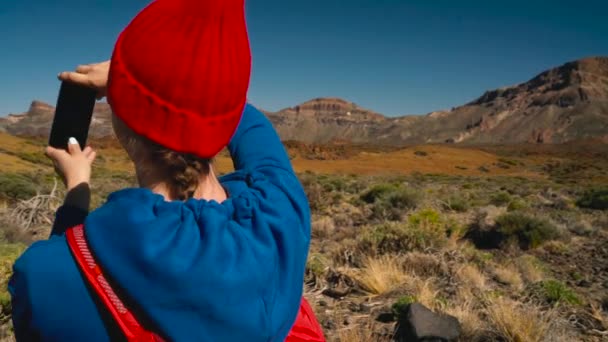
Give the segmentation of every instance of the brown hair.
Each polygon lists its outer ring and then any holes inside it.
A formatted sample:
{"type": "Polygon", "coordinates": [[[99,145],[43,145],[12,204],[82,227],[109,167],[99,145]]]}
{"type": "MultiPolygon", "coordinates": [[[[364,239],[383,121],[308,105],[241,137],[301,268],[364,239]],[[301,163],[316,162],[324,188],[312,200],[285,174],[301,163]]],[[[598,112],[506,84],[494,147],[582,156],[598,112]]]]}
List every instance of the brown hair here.
{"type": "Polygon", "coordinates": [[[150,167],[158,167],[157,171],[162,172],[166,183],[169,187],[169,190],[172,198],[178,200],[186,200],[193,197],[199,185],[201,176],[208,175],[210,171],[210,160],[190,154],[176,152],[154,143],[150,141],[146,142],[151,145],[147,162],[150,167]]]}
{"type": "Polygon", "coordinates": [[[160,145],[134,132],[128,127],[117,117],[113,114],[113,123],[116,135],[123,146],[135,164],[141,174],[153,174],[154,178],[161,180],[167,185],[171,197],[176,200],[186,200],[193,197],[199,185],[201,177],[210,174],[211,159],[202,158],[192,154],[177,152],[160,145]]]}

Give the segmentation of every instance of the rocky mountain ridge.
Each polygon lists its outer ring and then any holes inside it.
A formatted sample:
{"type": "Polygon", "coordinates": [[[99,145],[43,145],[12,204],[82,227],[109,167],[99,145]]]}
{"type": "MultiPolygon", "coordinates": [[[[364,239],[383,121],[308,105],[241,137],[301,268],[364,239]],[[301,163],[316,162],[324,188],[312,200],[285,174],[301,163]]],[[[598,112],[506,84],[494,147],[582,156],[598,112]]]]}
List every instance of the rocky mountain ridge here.
{"type": "MultiPolygon", "coordinates": [[[[447,111],[440,111],[422,115],[414,115],[391,118],[339,98],[317,98],[298,105],[275,112],[264,111],[274,125],[283,140],[297,141],[309,144],[348,143],[393,146],[432,143],[504,144],[527,143],[562,143],[571,141],[595,139],[608,142],[608,57],[594,57],[571,62],[544,72],[523,83],[486,92],[474,101],[447,111]]],[[[35,100],[26,113],[0,118],[0,129],[15,135],[26,136],[44,136],[48,134],[54,110],[52,106],[35,100]]],[[[97,103],[90,133],[95,137],[111,136],[111,110],[106,103],[97,103]]]]}

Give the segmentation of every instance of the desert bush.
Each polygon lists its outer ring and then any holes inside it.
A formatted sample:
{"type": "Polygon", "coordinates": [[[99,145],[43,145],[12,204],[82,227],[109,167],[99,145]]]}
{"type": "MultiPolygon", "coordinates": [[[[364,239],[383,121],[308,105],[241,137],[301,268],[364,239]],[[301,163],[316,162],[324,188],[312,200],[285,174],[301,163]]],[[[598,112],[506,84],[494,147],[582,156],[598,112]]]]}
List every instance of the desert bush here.
{"type": "Polygon", "coordinates": [[[396,289],[407,283],[411,278],[404,270],[398,257],[394,256],[385,255],[376,258],[372,257],[369,257],[364,261],[363,266],[355,277],[364,290],[372,294],[382,294],[396,289]]]}
{"type": "Polygon", "coordinates": [[[479,269],[476,265],[472,264],[465,264],[456,271],[456,278],[461,282],[464,287],[466,287],[478,290],[485,290],[487,287],[487,280],[483,273],[479,269]]]}
{"type": "Polygon", "coordinates": [[[416,250],[424,250],[428,248],[437,248],[443,246],[447,241],[446,224],[440,217],[438,213],[432,210],[423,210],[411,215],[407,223],[399,222],[387,222],[378,225],[366,227],[360,236],[359,241],[359,245],[363,252],[384,254],[391,253],[401,253],[416,250]]]}
{"type": "Polygon", "coordinates": [[[38,165],[53,166],[52,161],[41,152],[19,152],[15,154],[15,155],[21,159],[27,161],[36,165],[38,165]]]}
{"type": "Polygon", "coordinates": [[[332,217],[327,216],[323,216],[313,219],[311,226],[312,230],[312,234],[311,234],[313,238],[318,238],[322,239],[324,238],[331,237],[334,233],[336,229],[334,221],[332,217]]]}
{"type": "Polygon", "coordinates": [[[12,243],[0,242],[0,298],[1,314],[3,317],[7,317],[11,314],[10,295],[7,289],[8,282],[12,273],[12,267],[15,261],[25,249],[25,245],[18,243],[12,243]]]}
{"type": "Polygon", "coordinates": [[[576,305],[581,305],[582,301],[575,292],[562,282],[552,279],[542,281],[532,284],[530,288],[530,293],[532,297],[546,304],[553,305],[563,304],[576,305]]]}
{"type": "Polygon", "coordinates": [[[312,253],[308,258],[306,266],[306,274],[316,277],[322,277],[325,273],[326,270],[329,265],[329,261],[322,254],[316,253],[312,253]]]}
{"type": "Polygon", "coordinates": [[[410,252],[405,255],[403,259],[403,264],[405,268],[408,272],[417,276],[426,277],[436,276],[443,275],[446,271],[446,266],[435,254],[416,252],[410,252]]]}
{"type": "Polygon", "coordinates": [[[547,220],[531,217],[521,213],[514,212],[505,214],[497,218],[496,223],[498,231],[509,240],[516,239],[522,249],[526,249],[535,248],[547,241],[555,239],[560,236],[556,227],[547,220]]]}
{"type": "Polygon", "coordinates": [[[512,200],[511,196],[506,192],[500,192],[496,194],[494,194],[491,198],[491,199],[490,203],[497,206],[504,206],[509,204],[512,200]]]}
{"type": "Polygon", "coordinates": [[[498,161],[499,163],[506,164],[512,166],[517,166],[518,164],[518,162],[510,159],[504,158],[499,158],[498,161]]]}
{"type": "Polygon", "coordinates": [[[390,184],[378,184],[365,191],[360,197],[360,199],[367,203],[372,204],[372,217],[378,219],[399,220],[406,209],[413,209],[417,207],[421,201],[421,197],[420,193],[414,190],[390,184]]]}
{"type": "Polygon", "coordinates": [[[507,285],[511,287],[516,290],[519,290],[523,288],[523,281],[521,276],[519,272],[515,267],[511,265],[507,266],[496,265],[492,270],[492,272],[496,281],[502,284],[507,285]]]}
{"type": "Polygon", "coordinates": [[[495,225],[490,227],[485,227],[479,224],[472,224],[465,235],[465,238],[470,239],[478,248],[489,249],[498,248],[513,244],[517,244],[521,249],[526,250],[535,248],[539,246],[543,243],[558,238],[560,235],[558,228],[547,220],[529,216],[523,213],[517,212],[510,212],[499,216],[496,220],[495,225]]]}
{"type": "Polygon", "coordinates": [[[524,200],[520,198],[514,198],[513,200],[508,203],[507,210],[510,211],[515,211],[524,209],[528,207],[528,205],[525,200],[524,200]]]}
{"type": "Polygon", "coordinates": [[[308,175],[304,176],[300,176],[300,180],[308,199],[310,208],[313,212],[317,212],[321,210],[326,206],[325,201],[325,195],[321,185],[319,184],[313,176],[308,175]]]}
{"type": "Polygon", "coordinates": [[[465,212],[470,208],[470,204],[468,200],[464,197],[460,195],[453,195],[444,201],[444,207],[445,209],[454,211],[459,212],[465,212]]]}
{"type": "Polygon", "coordinates": [[[496,336],[494,340],[521,342],[537,342],[546,341],[546,338],[550,331],[552,324],[552,316],[543,313],[535,307],[525,307],[521,304],[505,298],[500,297],[495,299],[488,305],[487,312],[489,320],[495,331],[496,336]]]}
{"type": "Polygon", "coordinates": [[[363,201],[369,204],[376,202],[385,198],[388,194],[393,192],[397,189],[395,185],[391,184],[384,183],[382,184],[377,184],[373,186],[364,192],[360,197],[363,201]]]}
{"type": "Polygon", "coordinates": [[[545,278],[546,266],[539,260],[535,256],[525,254],[515,259],[515,264],[521,273],[523,277],[526,281],[531,283],[535,283],[539,282],[545,278]]]}
{"type": "Polygon", "coordinates": [[[23,175],[14,173],[0,173],[0,197],[11,200],[24,200],[33,197],[36,193],[36,187],[34,182],[29,178],[23,175]]]}
{"type": "Polygon", "coordinates": [[[581,197],[576,203],[578,207],[600,210],[604,210],[608,209],[608,189],[595,189],[585,192],[581,197]]]}

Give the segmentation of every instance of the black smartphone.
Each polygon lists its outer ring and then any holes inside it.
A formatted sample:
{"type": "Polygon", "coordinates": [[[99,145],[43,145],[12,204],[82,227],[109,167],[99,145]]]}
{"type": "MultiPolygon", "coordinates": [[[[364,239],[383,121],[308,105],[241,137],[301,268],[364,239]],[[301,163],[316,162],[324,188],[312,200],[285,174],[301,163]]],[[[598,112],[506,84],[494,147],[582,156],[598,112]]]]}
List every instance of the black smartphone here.
{"type": "Polygon", "coordinates": [[[49,138],[49,145],[56,148],[67,149],[68,143],[68,139],[72,137],[76,138],[83,150],[86,145],[96,99],[96,92],[94,89],[69,82],[64,81],[61,85],[54,117],[49,138]]]}

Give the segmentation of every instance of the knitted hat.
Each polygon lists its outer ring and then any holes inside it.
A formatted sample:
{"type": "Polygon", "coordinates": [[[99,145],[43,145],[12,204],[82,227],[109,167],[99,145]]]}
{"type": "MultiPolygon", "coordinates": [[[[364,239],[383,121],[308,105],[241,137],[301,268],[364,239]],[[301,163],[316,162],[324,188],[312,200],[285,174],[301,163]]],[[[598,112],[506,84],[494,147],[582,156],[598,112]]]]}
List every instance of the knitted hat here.
{"type": "Polygon", "coordinates": [[[108,99],[115,114],[125,122],[134,132],[170,149],[210,159],[227,145],[235,131],[245,106],[251,68],[251,56],[244,14],[244,0],[156,0],[139,13],[121,34],[116,44],[111,63],[108,90],[108,99]]]}

